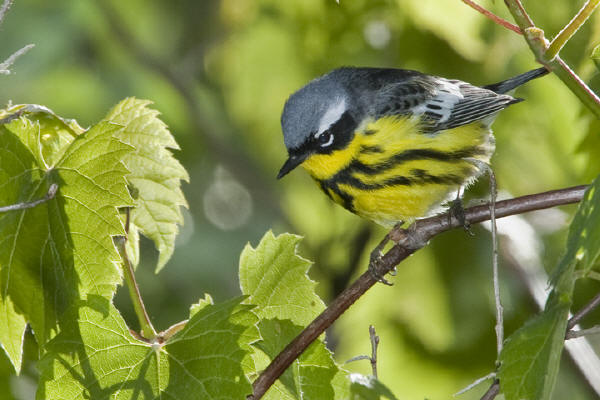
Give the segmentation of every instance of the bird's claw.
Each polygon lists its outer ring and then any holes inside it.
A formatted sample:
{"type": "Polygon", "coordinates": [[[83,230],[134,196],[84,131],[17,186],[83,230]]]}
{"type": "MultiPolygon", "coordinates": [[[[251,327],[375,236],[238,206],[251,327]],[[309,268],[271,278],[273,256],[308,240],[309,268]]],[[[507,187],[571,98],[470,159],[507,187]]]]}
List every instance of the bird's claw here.
{"type": "Polygon", "coordinates": [[[466,219],[465,210],[463,206],[461,198],[457,197],[456,199],[452,201],[449,210],[449,219],[456,218],[463,227],[466,232],[471,236],[475,236],[471,229],[471,225],[466,219]]]}
{"type": "MultiPolygon", "coordinates": [[[[382,260],[383,255],[379,247],[371,253],[369,265],[368,270],[372,277],[377,281],[386,285],[391,286],[394,284],[386,280],[380,271],[382,260]]],[[[395,268],[394,273],[395,275],[395,268]]]]}

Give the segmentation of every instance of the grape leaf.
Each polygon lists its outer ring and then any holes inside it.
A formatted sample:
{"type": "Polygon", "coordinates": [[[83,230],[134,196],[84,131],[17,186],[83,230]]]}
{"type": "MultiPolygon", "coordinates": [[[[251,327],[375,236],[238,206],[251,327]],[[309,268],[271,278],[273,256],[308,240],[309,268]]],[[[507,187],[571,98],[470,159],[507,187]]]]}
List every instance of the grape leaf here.
{"type": "Polygon", "coordinates": [[[501,389],[507,400],[518,399],[550,399],[555,384],[566,331],[574,286],[576,268],[586,273],[596,264],[600,251],[600,196],[600,178],[596,178],[592,185],[587,189],[569,229],[566,254],[561,260],[552,278],[553,288],[543,312],[531,320],[509,337],[500,357],[501,363],[499,374],[501,389]]]}
{"type": "Polygon", "coordinates": [[[260,306],[259,316],[266,318],[288,319],[298,325],[307,325],[325,308],[324,304],[314,291],[316,283],[308,278],[307,271],[312,263],[296,254],[296,248],[302,237],[286,233],[276,237],[268,230],[255,250],[248,243],[240,255],[240,269],[239,274],[242,293],[249,295],[249,303],[260,306]]]}
{"type": "MultiPolygon", "coordinates": [[[[141,233],[153,240],[159,252],[159,259],[156,269],[157,273],[165,265],[173,253],[175,239],[178,232],[178,225],[183,223],[180,206],[188,207],[180,187],[181,180],[190,181],[187,172],[168,149],[180,149],[165,125],[158,117],[158,112],[148,107],[151,101],[127,98],[115,106],[108,114],[105,119],[125,126],[116,136],[123,141],[135,147],[136,151],[128,154],[122,160],[131,173],[127,177],[129,185],[133,187],[135,206],[131,212],[131,220],[141,233]]],[[[132,236],[128,245],[137,247],[137,242],[132,236]]]]}
{"type": "MultiPolygon", "coordinates": [[[[104,122],[79,135],[75,132],[70,142],[65,139],[71,127],[57,122],[50,113],[36,112],[19,112],[17,117],[8,116],[0,126],[0,205],[7,205],[41,199],[46,195],[51,184],[57,184],[59,188],[55,198],[33,208],[0,213],[0,294],[3,300],[0,306],[0,315],[8,315],[14,319],[17,313],[32,325],[37,341],[42,345],[56,333],[58,319],[67,306],[89,294],[98,294],[111,299],[121,274],[115,263],[120,259],[111,238],[124,233],[117,208],[133,204],[126,188],[125,176],[127,172],[119,158],[133,149],[113,136],[122,127],[104,122]]],[[[22,331],[20,327],[9,332],[2,328],[1,340],[12,348],[17,340],[22,341],[22,331]]],[[[14,356],[9,355],[15,366],[19,364],[14,356]]]]}
{"type": "MultiPolygon", "coordinates": [[[[240,281],[242,293],[249,296],[247,302],[257,306],[254,311],[261,319],[258,325],[262,340],[255,344],[257,351],[254,356],[257,370],[262,370],[302,329],[324,309],[324,304],[314,291],[315,282],[308,278],[307,272],[311,263],[296,253],[296,248],[301,238],[295,235],[283,234],[276,237],[269,230],[255,249],[247,245],[240,256],[240,281]]],[[[265,399],[312,399],[343,398],[337,393],[348,393],[349,380],[343,384],[333,387],[332,382],[340,372],[324,342],[317,339],[306,350],[284,373],[280,378],[266,393],[265,399]]]]}
{"type": "Polygon", "coordinates": [[[251,306],[241,304],[240,297],[218,305],[205,304],[196,311],[182,330],[162,344],[142,341],[132,336],[119,313],[109,300],[97,296],[92,296],[73,310],[78,314],[69,319],[70,324],[48,344],[48,352],[40,362],[41,377],[37,395],[38,399],[88,398],[95,399],[169,398],[185,400],[192,399],[242,399],[253,390],[241,367],[242,360],[250,354],[250,344],[258,338],[255,325],[257,317],[250,311],[251,306]]]}

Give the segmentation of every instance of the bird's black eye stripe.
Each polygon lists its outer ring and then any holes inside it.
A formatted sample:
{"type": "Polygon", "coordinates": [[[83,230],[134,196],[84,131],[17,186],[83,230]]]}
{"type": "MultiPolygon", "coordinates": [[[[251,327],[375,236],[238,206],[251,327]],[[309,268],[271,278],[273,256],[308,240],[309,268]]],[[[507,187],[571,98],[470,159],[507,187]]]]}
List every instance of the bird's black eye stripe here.
{"type": "Polygon", "coordinates": [[[315,143],[314,147],[317,152],[323,153],[327,153],[345,148],[354,136],[354,132],[358,125],[350,113],[346,111],[342,115],[329,129],[321,134],[314,143],[315,143]],[[322,143],[327,143],[330,139],[329,135],[333,135],[333,141],[330,146],[321,147],[322,143]]]}

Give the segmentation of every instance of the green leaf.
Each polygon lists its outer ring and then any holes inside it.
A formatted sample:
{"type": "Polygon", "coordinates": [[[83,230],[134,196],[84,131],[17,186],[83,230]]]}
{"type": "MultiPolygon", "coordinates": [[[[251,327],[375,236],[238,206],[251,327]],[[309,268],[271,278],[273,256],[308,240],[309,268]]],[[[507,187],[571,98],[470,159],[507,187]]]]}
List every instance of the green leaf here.
{"type": "Polygon", "coordinates": [[[286,233],[275,237],[272,232],[268,230],[255,250],[248,243],[240,255],[240,282],[242,293],[249,296],[248,302],[260,306],[256,311],[261,318],[288,319],[296,325],[307,325],[326,307],[314,291],[316,284],[307,275],[311,262],[301,257],[296,253],[296,248],[302,237],[286,233]]]}
{"type": "Polygon", "coordinates": [[[383,384],[378,380],[371,376],[366,376],[359,374],[350,374],[351,385],[350,387],[351,399],[356,400],[377,400],[382,399],[397,400],[393,393],[383,384]]]}
{"type": "Polygon", "coordinates": [[[48,344],[48,352],[39,363],[41,375],[37,399],[89,398],[94,399],[170,398],[183,400],[192,399],[242,399],[253,390],[242,369],[241,363],[251,352],[250,344],[258,338],[255,326],[256,317],[250,310],[251,306],[240,304],[240,298],[216,305],[206,304],[196,312],[183,329],[163,344],[152,344],[137,339],[131,335],[123,319],[109,300],[94,295],[74,310],[77,314],[70,319],[70,325],[48,344]]]}
{"type": "MultiPolygon", "coordinates": [[[[136,151],[125,156],[123,162],[131,172],[126,179],[134,189],[135,208],[131,212],[132,223],[146,236],[153,240],[159,252],[159,259],[156,269],[157,273],[167,262],[173,253],[175,239],[178,232],[178,224],[184,223],[180,208],[188,205],[180,188],[181,180],[190,181],[187,172],[173,156],[168,149],[180,149],[164,123],[158,117],[158,112],[148,107],[151,101],[127,98],[115,106],[106,116],[106,120],[123,125],[124,129],[117,134],[118,139],[135,147],[136,151]]],[[[131,241],[130,246],[137,246],[137,242],[131,241]]]]}
{"type": "Polygon", "coordinates": [[[11,380],[14,376],[14,372],[13,367],[7,358],[0,351],[0,393],[2,393],[2,400],[16,400],[12,393],[11,386],[11,380]]]}
{"type": "Polygon", "coordinates": [[[16,311],[9,297],[3,298],[0,295],[0,322],[0,342],[5,352],[12,364],[17,374],[21,371],[23,352],[23,342],[26,326],[26,319],[16,311]]]}
{"type": "MultiPolygon", "coordinates": [[[[120,259],[112,241],[112,236],[124,234],[118,208],[132,204],[125,183],[126,170],[119,159],[133,149],[113,136],[122,127],[104,122],[79,135],[69,143],[59,140],[62,144],[44,149],[43,138],[63,134],[56,131],[57,124],[47,122],[47,113],[24,114],[0,126],[0,204],[5,205],[31,201],[43,198],[52,182],[60,187],[54,199],[32,208],[0,214],[0,268],[1,297],[6,300],[0,305],[0,315],[12,313],[8,307],[14,303],[14,310],[32,325],[37,341],[42,345],[57,332],[57,321],[68,306],[89,293],[111,298],[120,279],[120,272],[115,263],[120,259]]],[[[15,343],[23,334],[17,329],[9,332],[10,338],[2,337],[3,343],[15,343]]]]}
{"type": "MultiPolygon", "coordinates": [[[[247,245],[240,256],[240,283],[243,294],[249,296],[247,302],[258,306],[254,311],[261,319],[258,325],[262,340],[254,345],[258,349],[254,356],[257,371],[264,369],[273,358],[302,331],[303,327],[315,318],[324,308],[324,304],[314,291],[315,283],[306,276],[311,262],[299,256],[295,250],[301,238],[295,235],[283,234],[276,237],[269,230],[255,249],[247,245]]],[[[330,352],[320,339],[311,344],[301,356],[293,362],[276,383],[266,392],[265,399],[323,399],[344,398],[348,391],[349,380],[339,378],[345,375],[334,362],[330,352]]]]}
{"type": "Polygon", "coordinates": [[[561,355],[563,347],[569,309],[571,304],[570,297],[563,298],[561,294],[555,291],[551,296],[549,303],[544,312],[527,323],[509,337],[500,355],[501,365],[499,372],[499,378],[502,392],[507,400],[534,399],[550,399],[556,380],[561,355]]]}
{"type": "Polygon", "coordinates": [[[600,178],[597,178],[587,190],[569,229],[566,253],[557,267],[552,280],[554,286],[543,312],[530,321],[508,338],[500,357],[501,363],[499,374],[501,389],[507,400],[518,399],[549,399],[555,386],[572,299],[576,269],[588,272],[597,261],[600,253],[600,204],[599,200],[600,178]]]}
{"type": "Polygon", "coordinates": [[[600,253],[600,175],[592,183],[586,191],[570,226],[567,241],[567,249],[565,255],[553,273],[552,282],[559,282],[563,274],[574,264],[576,269],[582,271],[583,275],[587,273],[597,264],[600,253]]]}

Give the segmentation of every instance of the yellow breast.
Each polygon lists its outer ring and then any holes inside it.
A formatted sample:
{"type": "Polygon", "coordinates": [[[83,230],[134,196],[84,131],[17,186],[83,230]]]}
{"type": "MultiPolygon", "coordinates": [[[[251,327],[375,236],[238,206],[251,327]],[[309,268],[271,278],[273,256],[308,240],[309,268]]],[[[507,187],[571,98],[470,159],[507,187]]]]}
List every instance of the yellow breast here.
{"type": "Polygon", "coordinates": [[[490,129],[477,122],[459,127],[430,134],[419,133],[418,120],[411,118],[385,117],[376,121],[365,124],[364,128],[357,132],[346,148],[327,154],[313,154],[302,165],[319,184],[325,193],[352,212],[386,226],[391,226],[400,221],[411,221],[437,211],[441,203],[445,201],[462,186],[470,184],[480,173],[473,161],[477,160],[487,163],[495,148],[490,129]]]}

